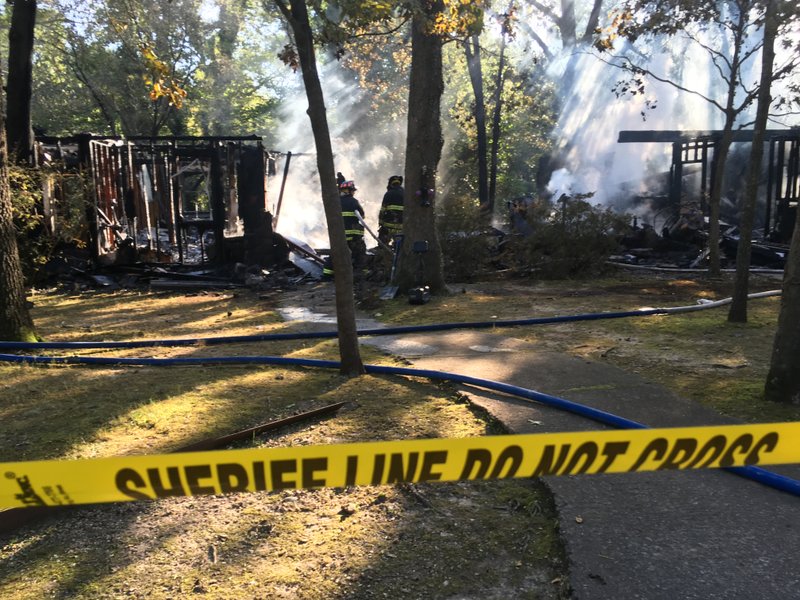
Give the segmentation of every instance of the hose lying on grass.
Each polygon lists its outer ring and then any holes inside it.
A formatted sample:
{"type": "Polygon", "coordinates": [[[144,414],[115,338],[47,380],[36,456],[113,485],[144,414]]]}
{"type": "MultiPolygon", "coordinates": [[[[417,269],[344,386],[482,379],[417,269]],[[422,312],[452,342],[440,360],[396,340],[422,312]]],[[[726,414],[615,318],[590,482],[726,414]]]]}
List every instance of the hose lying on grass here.
{"type": "MultiPolygon", "coordinates": [[[[674,314],[697,311],[720,307],[732,303],[732,297],[715,301],[706,301],[693,305],[677,307],[639,309],[632,311],[589,313],[574,315],[507,320],[498,320],[377,328],[360,330],[356,333],[360,336],[391,335],[451,330],[527,326],[574,322],[674,314]]],[[[239,343],[309,339],[324,339],[338,337],[338,331],[326,331],[324,332],[306,332],[176,339],[124,341],[64,342],[24,342],[0,341],[0,349],[30,350],[35,349],[75,349],[170,347],[202,345],[206,346],[239,343]]],[[[781,295],[781,290],[772,290],[748,295],[749,300],[781,295]]]]}

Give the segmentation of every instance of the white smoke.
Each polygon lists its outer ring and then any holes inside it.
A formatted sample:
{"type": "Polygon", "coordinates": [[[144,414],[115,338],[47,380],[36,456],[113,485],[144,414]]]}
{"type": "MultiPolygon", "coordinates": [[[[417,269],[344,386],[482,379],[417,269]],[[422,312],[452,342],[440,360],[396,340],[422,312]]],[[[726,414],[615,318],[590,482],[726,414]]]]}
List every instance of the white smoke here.
{"type": "MultiPolygon", "coordinates": [[[[620,144],[617,140],[622,130],[701,130],[722,129],[724,122],[723,113],[697,94],[725,103],[724,83],[708,53],[696,43],[676,36],[664,42],[655,42],[645,50],[650,56],[646,66],[655,73],[697,93],[682,92],[671,85],[648,78],[645,95],[617,97],[612,90],[616,81],[625,77],[623,71],[608,64],[589,51],[567,49],[549,65],[548,74],[555,82],[574,74],[573,84],[567,87],[555,135],[565,163],[553,174],[554,180],[549,187],[560,188],[560,182],[568,178],[572,193],[595,193],[594,202],[607,203],[649,192],[657,173],[665,183],[671,160],[671,145],[662,143],[620,144]],[[651,110],[647,105],[654,102],[657,107],[651,110]]],[[[760,70],[760,53],[755,53],[745,65],[743,79],[749,85],[758,81],[760,70]]],[[[750,121],[755,110],[753,105],[736,125],[750,121]]],[[[721,44],[720,40],[709,37],[703,41],[710,46],[721,44]]]]}
{"type": "MultiPolygon", "coordinates": [[[[571,193],[595,193],[594,201],[601,203],[611,202],[621,194],[645,192],[643,180],[648,171],[667,171],[670,165],[671,147],[667,144],[619,144],[618,140],[620,132],[625,130],[710,129],[719,125],[707,102],[678,92],[666,83],[649,85],[645,96],[626,98],[616,96],[612,89],[615,82],[624,75],[621,71],[604,63],[591,54],[585,53],[578,56],[568,56],[554,64],[550,72],[552,77],[562,77],[566,61],[571,60],[575,75],[575,82],[565,100],[556,132],[557,144],[562,151],[571,182],[571,193]],[[646,101],[656,101],[657,108],[650,110],[646,101]]],[[[655,63],[669,72],[673,67],[671,55],[664,53],[654,58],[655,63]]],[[[565,174],[556,172],[554,176],[564,180],[565,174]]],[[[686,70],[685,77],[696,77],[686,70]]],[[[691,65],[691,72],[698,67],[696,63],[691,65]]]]}
{"type": "MultiPolygon", "coordinates": [[[[365,222],[377,233],[379,209],[389,176],[403,173],[405,141],[405,121],[374,122],[366,118],[370,100],[359,88],[356,80],[335,60],[319,66],[320,76],[324,92],[334,157],[334,169],[356,184],[356,194],[366,213],[365,222]]],[[[293,152],[278,221],[277,232],[306,241],[314,247],[323,248],[329,247],[328,235],[321,195],[316,153],[310,122],[306,112],[308,104],[298,71],[295,92],[284,102],[280,120],[269,149],[293,152]]],[[[283,175],[284,160],[278,160],[277,176],[270,178],[268,190],[269,206],[274,215],[283,175]]],[[[369,248],[376,244],[368,234],[365,239],[369,248]]]]}

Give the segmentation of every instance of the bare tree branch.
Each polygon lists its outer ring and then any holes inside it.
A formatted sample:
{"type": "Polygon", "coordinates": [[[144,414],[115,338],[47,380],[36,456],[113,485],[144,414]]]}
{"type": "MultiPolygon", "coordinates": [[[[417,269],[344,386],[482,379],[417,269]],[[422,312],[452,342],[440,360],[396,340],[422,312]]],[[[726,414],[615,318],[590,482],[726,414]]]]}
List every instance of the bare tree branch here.
{"type": "Polygon", "coordinates": [[[551,8],[541,3],[536,0],[529,0],[529,4],[541,12],[547,17],[555,22],[559,21],[561,17],[556,14],[551,8]]]}
{"type": "Polygon", "coordinates": [[[554,56],[547,45],[541,37],[532,29],[528,23],[521,21],[516,25],[521,29],[532,39],[533,39],[540,48],[548,60],[552,60],[554,56]]]}
{"type": "Polygon", "coordinates": [[[609,65],[631,73],[640,73],[648,76],[658,81],[669,85],[677,89],[698,97],[717,107],[720,111],[725,112],[725,107],[715,100],[697,91],[681,85],[673,81],[657,75],[650,70],[636,65],[631,61],[625,57],[612,57],[623,61],[628,64],[618,64],[602,57],[595,55],[601,61],[609,65]]]}

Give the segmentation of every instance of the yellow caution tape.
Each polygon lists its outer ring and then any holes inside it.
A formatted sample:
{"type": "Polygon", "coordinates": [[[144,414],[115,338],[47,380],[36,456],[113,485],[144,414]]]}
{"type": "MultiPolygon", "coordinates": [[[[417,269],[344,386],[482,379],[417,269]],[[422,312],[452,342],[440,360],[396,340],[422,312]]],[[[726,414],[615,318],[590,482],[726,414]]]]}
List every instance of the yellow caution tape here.
{"type": "Polygon", "coordinates": [[[429,439],[314,446],[246,449],[60,461],[0,462],[0,508],[111,502],[194,495],[389,484],[407,482],[473,480],[566,475],[728,467],[761,464],[800,463],[800,422],[773,424],[580,432],[451,439],[429,439]]]}

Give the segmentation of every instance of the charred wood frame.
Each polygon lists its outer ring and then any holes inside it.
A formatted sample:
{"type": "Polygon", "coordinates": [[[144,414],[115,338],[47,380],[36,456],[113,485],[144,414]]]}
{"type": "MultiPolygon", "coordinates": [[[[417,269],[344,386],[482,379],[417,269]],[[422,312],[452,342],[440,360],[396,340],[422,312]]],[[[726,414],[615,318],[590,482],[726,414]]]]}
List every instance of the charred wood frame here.
{"type": "MultiPolygon", "coordinates": [[[[800,130],[767,130],[766,136],[769,152],[765,167],[766,179],[766,198],[764,220],[764,237],[773,241],[787,243],[791,237],[800,194],[800,130]]],[[[657,130],[643,131],[621,131],[617,143],[672,143],[672,162],[669,175],[669,198],[674,207],[680,206],[684,193],[684,165],[701,164],[699,199],[704,214],[708,213],[707,198],[716,177],[715,147],[724,133],[720,130],[657,130]]],[[[733,142],[752,142],[753,130],[739,130],[733,132],[733,142]]]]}
{"type": "Polygon", "coordinates": [[[794,136],[777,136],[769,139],[769,157],[767,177],[767,198],[775,200],[767,203],[767,209],[764,235],[778,239],[787,243],[791,240],[800,194],[800,134],[795,132],[794,136]]]}
{"type": "MultiPolygon", "coordinates": [[[[136,260],[185,264],[218,263],[242,259],[248,252],[252,263],[272,264],[272,218],[267,209],[267,179],[272,159],[257,136],[227,137],[134,137],[126,138],[79,135],[70,137],[40,137],[37,141],[39,154],[65,172],[81,173],[90,184],[92,197],[86,199],[86,218],[89,230],[87,243],[97,264],[125,264],[136,260]]],[[[45,184],[45,209],[58,205],[58,187],[45,184]]]]}

